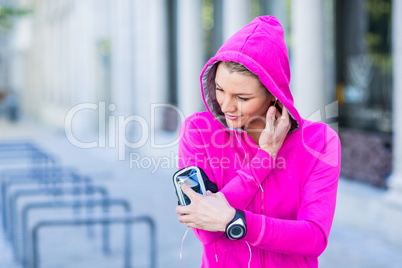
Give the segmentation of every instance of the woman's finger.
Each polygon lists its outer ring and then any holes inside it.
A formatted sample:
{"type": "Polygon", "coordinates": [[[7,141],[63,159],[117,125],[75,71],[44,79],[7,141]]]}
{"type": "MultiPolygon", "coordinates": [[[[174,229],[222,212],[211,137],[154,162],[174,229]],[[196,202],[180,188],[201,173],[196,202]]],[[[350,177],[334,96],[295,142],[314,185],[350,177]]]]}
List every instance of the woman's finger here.
{"type": "Polygon", "coordinates": [[[191,223],[193,222],[192,217],[191,215],[179,215],[178,217],[178,221],[182,223],[191,223]]]}
{"type": "Polygon", "coordinates": [[[195,229],[199,229],[199,226],[195,223],[186,223],[186,225],[185,223],[186,227],[195,229]]]}
{"type": "Polygon", "coordinates": [[[278,121],[276,131],[278,136],[285,136],[287,133],[290,127],[290,123],[289,116],[287,109],[284,107],[282,111],[282,114],[278,121]]]}
{"type": "Polygon", "coordinates": [[[176,213],[179,214],[189,214],[191,211],[190,206],[192,205],[188,206],[182,206],[180,205],[176,207],[176,213]]]}
{"type": "Polygon", "coordinates": [[[193,190],[191,187],[184,183],[181,186],[181,188],[184,194],[186,194],[191,201],[191,203],[196,202],[201,195],[193,190]]]}
{"type": "Polygon", "coordinates": [[[271,131],[275,130],[274,129],[275,114],[277,109],[273,106],[270,106],[267,112],[266,119],[266,125],[265,129],[271,131]]]}
{"type": "Polygon", "coordinates": [[[281,116],[281,114],[277,108],[277,110],[275,116],[277,120],[279,120],[281,116]]]}
{"type": "Polygon", "coordinates": [[[289,115],[288,110],[284,107],[283,106],[281,117],[282,120],[289,120],[289,115]]]}

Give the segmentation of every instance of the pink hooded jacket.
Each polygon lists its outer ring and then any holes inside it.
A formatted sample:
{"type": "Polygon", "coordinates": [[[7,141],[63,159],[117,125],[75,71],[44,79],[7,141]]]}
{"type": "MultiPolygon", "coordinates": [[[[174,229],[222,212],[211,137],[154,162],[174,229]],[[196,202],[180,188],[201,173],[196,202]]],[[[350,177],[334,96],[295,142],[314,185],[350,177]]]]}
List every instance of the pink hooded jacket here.
{"type": "Polygon", "coordinates": [[[337,186],[341,162],[340,142],[336,133],[326,124],[305,120],[301,118],[294,106],[293,98],[289,89],[290,73],[288,56],[281,25],[273,16],[263,16],[255,19],[230,38],[206,64],[201,75],[202,92],[207,111],[193,114],[184,121],[180,129],[182,137],[179,146],[179,168],[194,165],[203,169],[213,183],[217,184],[219,191],[223,193],[232,207],[246,211],[247,235],[238,241],[232,241],[226,238],[224,232],[212,232],[195,229],[194,232],[203,245],[202,267],[271,267],[318,267],[318,257],[326,247],[335,209],[337,186]],[[228,127],[215,97],[214,79],[218,61],[232,61],[240,63],[256,74],[265,86],[288,110],[291,116],[292,126],[278,154],[276,161],[256,144],[245,131],[228,127]]]}

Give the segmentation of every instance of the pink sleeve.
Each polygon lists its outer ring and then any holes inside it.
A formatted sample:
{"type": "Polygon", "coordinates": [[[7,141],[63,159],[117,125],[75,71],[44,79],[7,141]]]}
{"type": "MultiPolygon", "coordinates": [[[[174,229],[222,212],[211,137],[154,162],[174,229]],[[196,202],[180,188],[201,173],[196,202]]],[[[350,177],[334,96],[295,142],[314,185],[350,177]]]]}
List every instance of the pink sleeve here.
{"type": "Polygon", "coordinates": [[[259,215],[246,211],[246,219],[248,232],[244,239],[254,246],[279,253],[318,257],[323,252],[326,247],[329,234],[332,223],[335,210],[336,196],[339,175],[340,173],[340,144],[338,136],[334,136],[327,145],[329,149],[325,154],[327,158],[318,159],[313,171],[306,181],[303,187],[301,196],[301,205],[297,215],[297,220],[287,220],[271,218],[263,215],[259,215]]]}
{"type": "MultiPolygon", "coordinates": [[[[235,177],[220,190],[225,196],[231,206],[235,208],[244,210],[248,206],[263,180],[268,176],[272,169],[266,167],[262,168],[264,162],[273,161],[273,159],[268,153],[263,150],[259,150],[256,154],[245,167],[237,171],[237,176],[235,177]],[[241,187],[242,191],[237,190],[241,187]]],[[[204,146],[205,143],[202,138],[199,131],[192,121],[186,120],[182,125],[180,130],[179,157],[178,167],[181,169],[188,166],[197,166],[204,170],[209,179],[216,184],[216,178],[212,175],[214,174],[211,167],[208,162],[208,156],[204,146]]],[[[196,229],[194,229],[195,234],[200,241],[204,244],[209,244],[217,240],[224,232],[212,232],[196,229]]]]}

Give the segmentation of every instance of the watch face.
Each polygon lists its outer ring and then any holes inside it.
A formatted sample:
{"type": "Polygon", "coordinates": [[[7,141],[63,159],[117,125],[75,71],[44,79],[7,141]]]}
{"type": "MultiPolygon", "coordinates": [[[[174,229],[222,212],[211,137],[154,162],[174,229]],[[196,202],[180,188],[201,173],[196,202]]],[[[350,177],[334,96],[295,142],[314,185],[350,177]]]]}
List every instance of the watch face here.
{"type": "Polygon", "coordinates": [[[244,231],[244,227],[237,225],[233,226],[230,230],[230,236],[234,239],[238,239],[243,237],[244,231]]]}
{"type": "Polygon", "coordinates": [[[240,210],[236,210],[236,212],[235,216],[233,220],[229,222],[226,228],[226,237],[229,239],[234,240],[238,240],[242,238],[246,235],[247,231],[247,227],[244,212],[240,210]]]}

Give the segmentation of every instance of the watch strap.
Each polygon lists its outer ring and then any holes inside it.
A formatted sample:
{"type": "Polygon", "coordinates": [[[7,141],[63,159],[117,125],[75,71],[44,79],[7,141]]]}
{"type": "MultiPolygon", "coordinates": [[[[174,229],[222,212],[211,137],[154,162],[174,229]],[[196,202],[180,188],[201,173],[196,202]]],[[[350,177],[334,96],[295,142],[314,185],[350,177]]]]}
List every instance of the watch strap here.
{"type": "Polygon", "coordinates": [[[236,240],[241,238],[245,236],[247,232],[247,225],[246,221],[245,212],[241,210],[237,209],[234,217],[227,225],[225,229],[225,233],[227,238],[232,240],[236,240]],[[230,236],[230,231],[235,225],[239,226],[239,225],[243,227],[244,229],[244,233],[242,237],[235,239],[230,236]]]}

